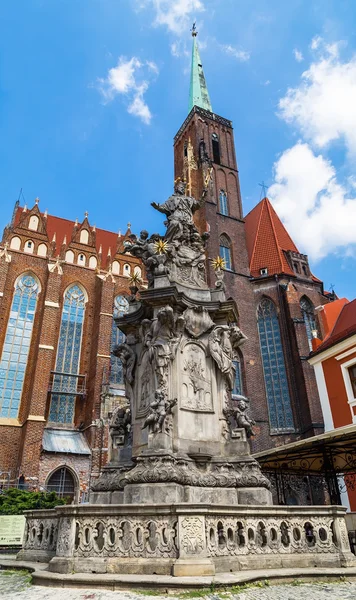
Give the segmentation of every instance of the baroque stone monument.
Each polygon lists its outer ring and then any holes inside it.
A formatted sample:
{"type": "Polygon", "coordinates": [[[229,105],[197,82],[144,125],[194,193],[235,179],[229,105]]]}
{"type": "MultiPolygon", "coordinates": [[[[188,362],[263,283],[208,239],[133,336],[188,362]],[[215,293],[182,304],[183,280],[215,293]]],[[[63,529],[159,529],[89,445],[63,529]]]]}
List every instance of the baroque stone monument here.
{"type": "Polygon", "coordinates": [[[239,347],[247,340],[237,324],[238,315],[235,303],[226,299],[221,284],[211,291],[207,286],[205,247],[208,234],[200,235],[193,221],[193,214],[202,203],[185,194],[185,182],[179,181],[172,196],[163,204],[153,203],[154,208],[165,214],[167,230],[164,237],[142,231],[138,239],[134,236],[124,250],[141,258],[147,270],[149,289],[141,292],[139,299],[131,298],[129,314],[117,320],[117,325],[126,335],[126,342],[116,347],[113,353],[123,361],[127,409],[120,408],[114,416],[110,427],[113,447],[113,459],[92,487],[91,502],[96,503],[150,503],[201,502],[227,505],[246,504],[266,505],[272,503],[269,481],[261,472],[258,464],[250,455],[247,437],[253,435],[252,420],[246,415],[247,399],[242,397],[232,400],[231,393],[235,377],[234,359],[239,347]]]}
{"type": "Polygon", "coordinates": [[[186,195],[184,182],[178,181],[172,196],[163,204],[152,203],[155,209],[167,216],[165,237],[143,231],[138,238],[132,235],[124,251],[142,259],[146,269],[149,286],[138,295],[134,285],[128,313],[116,322],[126,336],[125,342],[115,347],[114,353],[123,363],[126,403],[115,410],[110,421],[111,460],[92,486],[89,505],[61,507],[51,511],[33,511],[27,514],[27,529],[21,558],[50,560],[49,569],[56,572],[147,573],[182,575],[212,575],[217,572],[259,567],[345,565],[352,563],[342,507],[273,507],[269,482],[250,453],[248,438],[254,435],[254,422],[248,413],[249,399],[232,395],[235,378],[234,358],[247,339],[240,328],[236,303],[225,296],[221,258],[215,260],[216,283],[214,290],[207,286],[205,246],[209,233],[198,233],[193,217],[203,202],[186,195]]]}

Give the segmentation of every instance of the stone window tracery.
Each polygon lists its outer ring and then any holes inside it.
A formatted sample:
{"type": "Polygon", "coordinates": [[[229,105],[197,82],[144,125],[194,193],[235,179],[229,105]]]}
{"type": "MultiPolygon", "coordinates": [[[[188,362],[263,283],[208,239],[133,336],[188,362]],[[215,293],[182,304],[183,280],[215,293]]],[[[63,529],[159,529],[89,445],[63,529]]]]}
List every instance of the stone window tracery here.
{"type": "Polygon", "coordinates": [[[226,235],[222,234],[220,237],[219,244],[219,255],[224,259],[225,263],[225,269],[228,270],[232,270],[232,261],[231,248],[231,244],[230,240],[226,235]]]}
{"type": "Polygon", "coordinates": [[[263,298],[259,305],[257,314],[258,320],[258,327],[262,359],[267,400],[270,424],[272,431],[289,431],[294,430],[294,424],[284,358],[279,322],[276,307],[272,300],[268,298],[263,298]]]}
{"type": "Polygon", "coordinates": [[[228,216],[229,214],[228,207],[228,203],[226,191],[225,191],[221,189],[219,193],[219,212],[223,215],[228,216]]]}
{"type": "Polygon", "coordinates": [[[21,275],[16,284],[1,357],[0,368],[0,416],[7,418],[17,418],[19,410],[30,346],[38,295],[40,288],[38,281],[31,273],[21,275]]]}
{"type": "Polygon", "coordinates": [[[46,489],[50,492],[54,491],[58,496],[62,498],[64,497],[73,500],[75,496],[75,483],[73,475],[69,469],[65,467],[60,467],[51,474],[46,485],[46,489]]]}
{"type": "Polygon", "coordinates": [[[55,373],[53,381],[51,401],[49,416],[49,421],[54,423],[71,424],[74,418],[76,393],[77,389],[77,378],[69,375],[77,375],[79,372],[81,347],[85,309],[85,303],[86,299],[84,291],[78,284],[74,284],[65,292],[59,336],[55,369],[55,373]]]}
{"type": "Polygon", "coordinates": [[[313,331],[318,331],[317,323],[314,311],[314,306],[308,298],[304,296],[300,301],[300,306],[302,314],[306,328],[307,337],[310,351],[312,350],[313,331]]]}
{"type": "MultiPolygon", "coordinates": [[[[117,326],[115,322],[115,318],[122,316],[128,312],[129,304],[127,300],[124,296],[120,295],[114,299],[113,320],[112,325],[111,348],[111,352],[115,345],[125,342],[125,336],[121,330],[117,326]]],[[[121,360],[111,354],[110,363],[110,384],[123,386],[124,383],[123,378],[123,372],[121,360]]]]}

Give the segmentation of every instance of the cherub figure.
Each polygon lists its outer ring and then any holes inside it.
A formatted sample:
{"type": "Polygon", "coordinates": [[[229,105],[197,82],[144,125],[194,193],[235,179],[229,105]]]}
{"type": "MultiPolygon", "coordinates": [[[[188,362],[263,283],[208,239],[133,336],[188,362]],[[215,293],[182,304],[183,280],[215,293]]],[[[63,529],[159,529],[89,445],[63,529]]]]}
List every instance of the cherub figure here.
{"type": "Polygon", "coordinates": [[[162,433],[166,417],[170,414],[172,414],[172,408],[177,404],[177,399],[169,400],[165,400],[165,393],[161,390],[157,390],[155,393],[155,399],[151,402],[150,407],[150,413],[145,420],[142,426],[142,429],[149,428],[149,433],[162,433]]]}
{"type": "Polygon", "coordinates": [[[224,409],[224,413],[226,417],[230,417],[234,420],[236,424],[236,428],[240,428],[245,429],[247,437],[249,438],[255,435],[253,427],[256,423],[253,419],[249,417],[246,411],[248,410],[249,402],[247,398],[241,395],[237,395],[239,396],[235,396],[236,404],[235,406],[224,409]]]}

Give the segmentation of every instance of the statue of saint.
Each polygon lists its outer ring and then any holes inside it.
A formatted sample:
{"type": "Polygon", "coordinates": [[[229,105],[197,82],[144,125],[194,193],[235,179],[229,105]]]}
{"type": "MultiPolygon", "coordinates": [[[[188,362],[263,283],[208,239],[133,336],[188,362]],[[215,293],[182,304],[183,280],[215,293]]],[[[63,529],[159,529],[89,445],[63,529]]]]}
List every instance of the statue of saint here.
{"type": "Polygon", "coordinates": [[[167,229],[164,240],[171,243],[185,239],[189,242],[190,235],[194,233],[198,233],[197,229],[194,224],[193,217],[194,212],[201,207],[202,202],[190,196],[185,195],[186,183],[180,180],[176,183],[174,193],[165,203],[159,204],[155,202],[151,203],[154,208],[167,216],[167,229]]]}

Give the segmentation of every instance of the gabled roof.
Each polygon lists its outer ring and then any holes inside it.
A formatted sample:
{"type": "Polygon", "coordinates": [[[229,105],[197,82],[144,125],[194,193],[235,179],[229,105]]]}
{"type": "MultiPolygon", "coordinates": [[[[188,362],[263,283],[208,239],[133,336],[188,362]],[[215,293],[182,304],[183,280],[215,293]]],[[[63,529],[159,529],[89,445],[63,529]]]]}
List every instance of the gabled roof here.
{"type": "Polygon", "coordinates": [[[268,198],[263,198],[248,214],[245,218],[246,235],[250,266],[251,275],[254,277],[259,277],[261,268],[268,268],[268,275],[275,274],[281,274],[296,275],[291,268],[285,255],[286,250],[300,253],[271,204],[268,198]]]}
{"type": "MultiPolygon", "coordinates": [[[[50,215],[48,215],[45,219],[47,226],[47,232],[49,240],[52,241],[55,233],[56,247],[55,256],[59,255],[64,238],[66,238],[66,244],[69,245],[71,241],[74,231],[75,222],[62,218],[50,215]]],[[[102,248],[102,255],[105,259],[108,253],[110,247],[111,249],[111,256],[115,255],[118,243],[118,237],[117,233],[112,232],[96,228],[96,249],[98,253],[101,246],[102,248]]],[[[18,227],[24,214],[22,206],[17,208],[13,226],[18,227]]],[[[125,234],[121,239],[123,240],[127,234],[125,234]]]]}
{"type": "Polygon", "coordinates": [[[353,301],[345,303],[340,313],[330,334],[312,355],[319,354],[328,348],[355,334],[356,334],[356,298],[353,301]]]}

